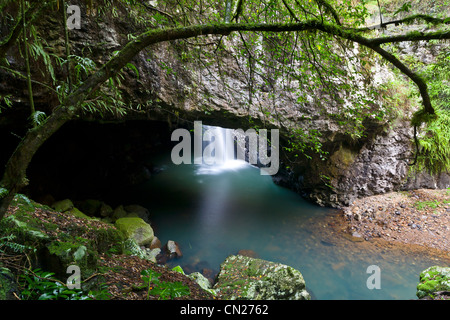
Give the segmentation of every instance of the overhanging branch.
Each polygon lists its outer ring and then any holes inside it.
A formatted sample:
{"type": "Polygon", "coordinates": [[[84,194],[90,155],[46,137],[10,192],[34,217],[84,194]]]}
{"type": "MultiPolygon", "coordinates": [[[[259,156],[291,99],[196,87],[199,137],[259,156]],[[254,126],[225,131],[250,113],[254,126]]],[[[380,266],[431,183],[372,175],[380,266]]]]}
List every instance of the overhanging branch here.
{"type": "Polygon", "coordinates": [[[228,35],[232,32],[242,31],[243,32],[283,32],[317,30],[355,42],[367,47],[377,52],[415,82],[418,87],[423,99],[425,111],[433,114],[434,110],[431,105],[427,90],[426,83],[416,74],[408,68],[399,60],[394,56],[380,47],[380,44],[389,42],[390,38],[392,42],[443,39],[450,39],[450,32],[436,32],[424,33],[416,37],[410,36],[369,39],[349,30],[347,30],[337,25],[323,22],[315,19],[296,23],[280,24],[276,23],[270,24],[233,23],[200,25],[185,27],[170,28],[162,30],[151,30],[142,34],[130,42],[114,57],[100,69],[92,75],[74,92],[68,96],[64,105],[74,107],[102,83],[119,71],[140,51],[146,47],[156,43],[205,35],[228,35]]]}

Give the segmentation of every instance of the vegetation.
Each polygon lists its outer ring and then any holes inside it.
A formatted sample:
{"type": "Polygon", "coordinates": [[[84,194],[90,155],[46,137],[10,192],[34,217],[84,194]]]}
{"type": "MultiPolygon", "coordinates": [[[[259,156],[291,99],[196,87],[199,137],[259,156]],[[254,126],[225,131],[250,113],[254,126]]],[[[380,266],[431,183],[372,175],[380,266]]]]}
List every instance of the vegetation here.
{"type": "Polygon", "coordinates": [[[44,271],[37,269],[33,271],[29,270],[19,276],[20,299],[23,300],[94,300],[96,295],[101,298],[107,297],[109,295],[104,291],[100,291],[97,293],[90,292],[86,294],[80,289],[69,289],[66,284],[54,278],[54,273],[44,271]]]}
{"type": "MultiPolygon", "coordinates": [[[[140,278],[135,280],[141,285],[134,288],[134,291],[146,291],[145,299],[167,299],[196,297],[200,294],[181,281],[187,281],[183,271],[179,266],[171,270],[161,267],[157,271],[153,270],[155,263],[134,257],[122,249],[124,239],[117,234],[117,230],[113,226],[91,218],[80,218],[68,213],[61,213],[28,199],[24,196],[16,196],[7,217],[0,222],[0,275],[7,271],[14,280],[14,298],[22,300],[95,300],[126,299],[127,293],[123,285],[120,285],[122,291],[113,296],[110,283],[118,284],[129,276],[129,282],[134,281],[126,269],[125,275],[112,279],[123,267],[114,266],[117,261],[130,261],[132,267],[140,271],[140,278]],[[67,267],[75,264],[80,270],[80,288],[69,286],[67,267]],[[113,267],[105,266],[104,261],[111,261],[113,267]],[[143,261],[148,263],[140,265],[143,261]]],[[[0,286],[0,298],[4,299],[5,288],[0,286]]],[[[5,285],[0,278],[0,285],[5,285]]]]}
{"type": "MultiPolygon", "coordinates": [[[[425,77],[402,62],[398,56],[387,48],[388,44],[418,41],[442,41],[450,38],[448,29],[449,17],[407,13],[413,7],[399,2],[394,13],[407,15],[394,21],[383,21],[377,26],[367,26],[369,1],[333,0],[317,0],[311,1],[285,0],[281,1],[265,0],[252,1],[238,0],[217,1],[183,0],[145,3],[133,0],[105,0],[77,2],[87,13],[82,19],[118,19],[132,24],[136,31],[127,35],[128,43],[119,50],[105,51],[101,62],[89,58],[89,50],[73,53],[65,19],[66,2],[57,0],[33,1],[18,1],[5,0],[0,5],[5,23],[0,46],[0,69],[12,78],[27,80],[31,125],[7,163],[0,185],[3,191],[0,200],[0,220],[3,216],[15,194],[27,185],[26,170],[35,153],[45,141],[67,122],[86,112],[111,113],[118,117],[124,115],[130,107],[119,89],[124,72],[130,71],[139,76],[139,72],[131,60],[140,52],[154,44],[170,41],[178,48],[182,61],[200,64],[207,70],[213,66],[220,68],[226,56],[237,61],[248,84],[248,107],[253,106],[258,89],[254,86],[256,78],[263,79],[268,92],[276,102],[276,97],[271,89],[275,86],[292,91],[300,107],[313,102],[320,112],[321,101],[313,98],[319,93],[337,105],[336,117],[359,137],[365,117],[384,115],[376,101],[377,91],[371,81],[373,54],[377,53],[383,60],[392,64],[415,85],[422,100],[422,111],[412,120],[416,131],[424,121],[428,124],[428,132],[439,146],[448,136],[437,128],[448,122],[435,101],[433,93],[438,88],[433,88],[431,94],[425,77]],[[48,47],[43,24],[46,18],[60,21],[61,32],[60,36],[64,44],[63,52],[57,52],[48,47]],[[34,108],[33,95],[37,86],[48,91],[51,114],[46,114],[34,108]],[[432,26],[431,30],[406,32],[399,27],[417,22],[432,26]],[[32,63],[39,66],[40,75],[31,72],[30,68],[18,69],[18,65],[10,63],[12,55],[17,60],[22,59],[26,65],[32,63]],[[393,25],[398,27],[398,34],[383,35],[378,29],[393,25]],[[435,127],[427,119],[436,119],[435,127]]],[[[309,151],[302,139],[309,136],[309,132],[291,132],[292,148],[309,151]]],[[[21,99],[20,94],[10,93],[2,96],[0,111],[5,108],[13,108],[21,99]]],[[[442,152],[426,166],[439,169],[448,165],[448,149],[444,148],[442,152]]],[[[288,128],[286,121],[276,109],[262,111],[276,121],[280,126],[288,128]]],[[[422,144],[425,156],[437,149],[425,140],[422,144]]],[[[178,71],[166,63],[165,70],[174,76],[178,71]]],[[[321,148],[313,139],[312,150],[321,148]]]]}
{"type": "Polygon", "coordinates": [[[423,135],[420,140],[421,152],[418,158],[418,169],[425,169],[434,174],[450,170],[450,91],[449,87],[450,71],[450,50],[447,48],[438,55],[436,62],[426,66],[424,72],[429,84],[429,88],[431,98],[435,105],[436,113],[437,117],[431,119],[426,123],[426,127],[423,131],[423,135]]]}
{"type": "Polygon", "coordinates": [[[144,284],[141,288],[147,290],[147,299],[150,295],[160,297],[157,299],[165,300],[172,299],[186,295],[190,294],[189,288],[180,282],[172,282],[160,281],[159,278],[161,274],[149,269],[141,271],[141,273],[144,284]]]}

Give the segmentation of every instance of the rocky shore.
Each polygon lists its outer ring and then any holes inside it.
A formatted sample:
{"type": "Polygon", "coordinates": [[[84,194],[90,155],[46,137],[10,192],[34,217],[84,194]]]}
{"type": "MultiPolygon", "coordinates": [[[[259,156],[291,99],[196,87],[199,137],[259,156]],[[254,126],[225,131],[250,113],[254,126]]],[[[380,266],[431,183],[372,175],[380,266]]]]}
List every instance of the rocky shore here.
{"type": "Polygon", "coordinates": [[[450,190],[446,189],[442,190],[419,189],[413,191],[395,192],[358,199],[350,206],[342,210],[342,224],[345,233],[349,235],[354,241],[367,241],[379,238],[389,241],[419,245],[443,251],[450,252],[450,190]]]}

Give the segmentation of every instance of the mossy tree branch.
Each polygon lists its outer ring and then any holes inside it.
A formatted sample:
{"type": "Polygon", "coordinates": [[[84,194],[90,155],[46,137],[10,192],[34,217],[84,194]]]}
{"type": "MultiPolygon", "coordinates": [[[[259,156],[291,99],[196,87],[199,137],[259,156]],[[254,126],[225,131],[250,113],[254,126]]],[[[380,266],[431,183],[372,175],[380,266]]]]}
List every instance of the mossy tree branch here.
{"type": "Polygon", "coordinates": [[[6,54],[11,47],[13,47],[19,38],[25,25],[29,24],[41,15],[49,5],[53,3],[53,1],[34,1],[26,11],[25,16],[26,23],[24,23],[23,18],[22,11],[17,18],[17,22],[12,29],[7,37],[0,44],[0,62],[5,58],[6,54]]]}

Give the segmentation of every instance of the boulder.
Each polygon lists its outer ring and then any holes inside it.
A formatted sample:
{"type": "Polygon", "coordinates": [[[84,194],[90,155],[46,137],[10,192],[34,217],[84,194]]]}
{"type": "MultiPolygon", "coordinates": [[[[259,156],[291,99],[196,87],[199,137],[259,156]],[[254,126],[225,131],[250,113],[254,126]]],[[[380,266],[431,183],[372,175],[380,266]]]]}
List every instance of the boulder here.
{"type": "Polygon", "coordinates": [[[132,216],[134,215],[144,220],[145,222],[150,223],[149,216],[150,214],[148,209],[139,205],[126,205],[128,206],[124,206],[125,211],[128,213],[127,216],[132,216]]]}
{"type": "Polygon", "coordinates": [[[38,258],[42,265],[43,269],[50,271],[55,273],[57,277],[63,277],[67,275],[67,267],[73,264],[75,264],[80,267],[82,278],[92,274],[93,270],[95,270],[97,266],[98,256],[98,252],[92,247],[87,247],[79,242],[73,240],[72,238],[71,241],[55,241],[47,243],[44,249],[39,252],[38,258]]]}
{"type": "Polygon", "coordinates": [[[148,249],[150,248],[142,248],[138,245],[134,239],[129,239],[124,242],[125,248],[131,255],[134,255],[139,257],[142,259],[157,263],[157,261],[156,257],[160,254],[161,250],[160,248],[148,249]]]}
{"type": "Polygon", "coordinates": [[[122,232],[126,238],[130,238],[134,239],[139,246],[143,246],[150,245],[154,237],[154,232],[150,225],[140,218],[136,217],[124,217],[116,220],[115,224],[116,228],[122,232]]]}
{"type": "Polygon", "coordinates": [[[93,199],[88,199],[83,201],[78,204],[79,209],[87,215],[90,216],[94,216],[98,214],[103,203],[102,201],[93,199]]]}
{"type": "Polygon", "coordinates": [[[161,241],[155,236],[152,241],[149,247],[150,249],[161,248],[161,241]]]}
{"type": "Polygon", "coordinates": [[[99,210],[100,216],[104,218],[107,217],[109,217],[113,215],[114,211],[111,206],[108,205],[104,203],[102,203],[99,210]]]}
{"type": "Polygon", "coordinates": [[[188,277],[196,282],[202,289],[207,290],[208,290],[210,293],[212,288],[211,283],[204,275],[199,272],[195,272],[188,275],[186,276],[188,277]]]}
{"type": "Polygon", "coordinates": [[[113,213],[112,216],[113,221],[117,221],[115,220],[126,217],[128,214],[127,212],[122,205],[120,205],[116,208],[115,208],[113,213]]]}
{"type": "Polygon", "coordinates": [[[221,265],[220,269],[214,289],[216,291],[220,291],[224,298],[231,300],[237,299],[256,300],[310,300],[310,294],[306,291],[306,287],[304,279],[301,272],[289,266],[264,260],[238,255],[229,256],[221,265]]]}
{"type": "Polygon", "coordinates": [[[68,213],[76,217],[86,219],[93,219],[85,214],[75,207],[69,210],[65,212],[68,213]]]}
{"type": "Polygon", "coordinates": [[[182,257],[183,255],[181,250],[177,242],[170,240],[169,240],[166,245],[167,252],[170,258],[175,257],[182,257]]]}
{"type": "Polygon", "coordinates": [[[432,297],[434,293],[445,291],[445,292],[450,291],[450,267],[432,266],[423,271],[420,275],[419,283],[417,286],[417,290],[416,294],[419,299],[422,299],[428,296],[432,297]]]}
{"type": "Polygon", "coordinates": [[[246,256],[248,257],[255,258],[259,258],[258,254],[254,251],[249,249],[242,249],[238,251],[238,255],[246,256]]]}
{"type": "Polygon", "coordinates": [[[63,212],[68,211],[73,208],[74,208],[74,205],[70,199],[65,199],[56,202],[52,204],[52,208],[56,210],[56,211],[63,212]]]}

